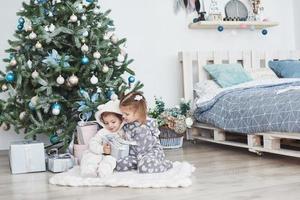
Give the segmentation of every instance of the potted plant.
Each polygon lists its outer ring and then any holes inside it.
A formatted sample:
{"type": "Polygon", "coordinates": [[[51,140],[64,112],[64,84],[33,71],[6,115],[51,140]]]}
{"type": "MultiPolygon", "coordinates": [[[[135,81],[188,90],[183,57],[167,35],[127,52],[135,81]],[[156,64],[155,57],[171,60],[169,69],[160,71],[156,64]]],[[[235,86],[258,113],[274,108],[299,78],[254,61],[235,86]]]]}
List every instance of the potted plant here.
{"type": "Polygon", "coordinates": [[[191,128],[193,122],[190,105],[190,101],[186,101],[185,99],[181,99],[180,104],[177,106],[170,108],[165,108],[165,104],[162,99],[155,98],[155,107],[149,110],[149,116],[156,119],[158,123],[159,128],[161,132],[159,137],[161,144],[164,148],[178,148],[182,147],[183,139],[184,134],[188,128],[191,128]]]}

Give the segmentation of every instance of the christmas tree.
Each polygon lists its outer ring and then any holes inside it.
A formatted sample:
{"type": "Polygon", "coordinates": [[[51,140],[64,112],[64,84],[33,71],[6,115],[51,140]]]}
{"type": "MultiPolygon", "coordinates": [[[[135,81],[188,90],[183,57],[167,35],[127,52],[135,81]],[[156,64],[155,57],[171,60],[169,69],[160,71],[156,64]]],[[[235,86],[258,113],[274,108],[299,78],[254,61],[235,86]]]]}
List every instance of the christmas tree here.
{"type": "Polygon", "coordinates": [[[135,81],[134,72],[128,68],[132,61],[123,49],[126,39],[118,39],[114,31],[113,21],[108,17],[110,10],[103,12],[97,0],[30,0],[30,3],[23,3],[23,8],[17,13],[20,17],[16,23],[17,27],[14,36],[15,40],[9,40],[10,48],[6,50],[9,56],[3,60],[7,63],[6,72],[0,71],[0,78],[1,92],[7,93],[7,98],[0,100],[0,123],[4,129],[9,129],[9,125],[13,125],[17,133],[24,132],[26,138],[35,138],[37,134],[44,134],[48,135],[52,143],[63,142],[66,146],[69,142],[79,119],[86,120],[92,120],[98,105],[107,102],[113,96],[122,95],[126,92],[139,90],[143,86],[139,81],[135,81]]]}

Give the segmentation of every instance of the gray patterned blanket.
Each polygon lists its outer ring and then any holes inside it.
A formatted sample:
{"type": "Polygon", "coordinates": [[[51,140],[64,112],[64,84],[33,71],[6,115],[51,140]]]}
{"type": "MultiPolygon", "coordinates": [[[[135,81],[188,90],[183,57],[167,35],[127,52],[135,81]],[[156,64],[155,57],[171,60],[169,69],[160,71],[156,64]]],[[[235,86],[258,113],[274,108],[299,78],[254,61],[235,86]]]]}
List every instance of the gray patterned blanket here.
{"type": "Polygon", "coordinates": [[[209,101],[196,106],[194,113],[194,117],[200,122],[207,123],[219,128],[232,132],[245,133],[252,133],[276,131],[281,132],[300,132],[300,81],[293,81],[293,82],[273,84],[271,85],[262,85],[251,87],[229,89],[222,92],[209,101]]]}

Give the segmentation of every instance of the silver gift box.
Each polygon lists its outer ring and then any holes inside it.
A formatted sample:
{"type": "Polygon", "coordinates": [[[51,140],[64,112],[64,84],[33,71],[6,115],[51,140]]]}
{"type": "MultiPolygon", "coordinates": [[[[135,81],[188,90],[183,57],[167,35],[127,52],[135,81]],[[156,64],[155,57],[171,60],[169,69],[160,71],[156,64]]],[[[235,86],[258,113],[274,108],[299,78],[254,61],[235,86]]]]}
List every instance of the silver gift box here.
{"type": "Polygon", "coordinates": [[[118,159],[123,158],[129,155],[129,151],[130,145],[136,145],[136,142],[132,141],[127,141],[114,134],[110,134],[103,136],[103,138],[104,142],[110,144],[111,148],[111,156],[112,156],[118,160],[118,159]]]}
{"type": "Polygon", "coordinates": [[[19,141],[17,142],[12,142],[10,145],[9,153],[9,157],[11,172],[13,174],[26,173],[33,172],[46,171],[45,160],[44,143],[37,141],[19,141]]]}
{"type": "Polygon", "coordinates": [[[56,173],[59,172],[63,172],[68,170],[74,166],[74,157],[70,154],[69,153],[63,154],[59,154],[56,152],[55,154],[51,154],[48,156],[47,165],[47,169],[52,172],[56,173]]]}

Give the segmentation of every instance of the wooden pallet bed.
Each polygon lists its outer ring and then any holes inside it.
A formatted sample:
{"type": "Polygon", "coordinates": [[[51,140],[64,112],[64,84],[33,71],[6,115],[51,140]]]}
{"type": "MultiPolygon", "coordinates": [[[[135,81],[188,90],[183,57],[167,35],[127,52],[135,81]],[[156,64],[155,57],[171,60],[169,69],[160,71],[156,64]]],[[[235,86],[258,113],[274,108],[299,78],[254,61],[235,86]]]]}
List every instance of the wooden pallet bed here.
{"type": "MultiPolygon", "coordinates": [[[[193,88],[195,83],[209,79],[210,79],[208,75],[203,68],[204,65],[209,64],[236,63],[241,63],[244,68],[254,70],[266,67],[269,60],[294,59],[300,59],[300,51],[270,52],[246,51],[224,51],[202,52],[179,52],[178,57],[182,67],[183,81],[183,90],[184,98],[192,100],[195,98],[193,88]]],[[[198,140],[220,144],[245,148],[252,152],[259,154],[265,152],[296,157],[300,157],[300,133],[290,133],[272,132],[264,133],[246,134],[228,133],[223,130],[210,125],[197,122],[195,122],[192,128],[187,131],[186,139],[191,140],[198,140]]]]}

